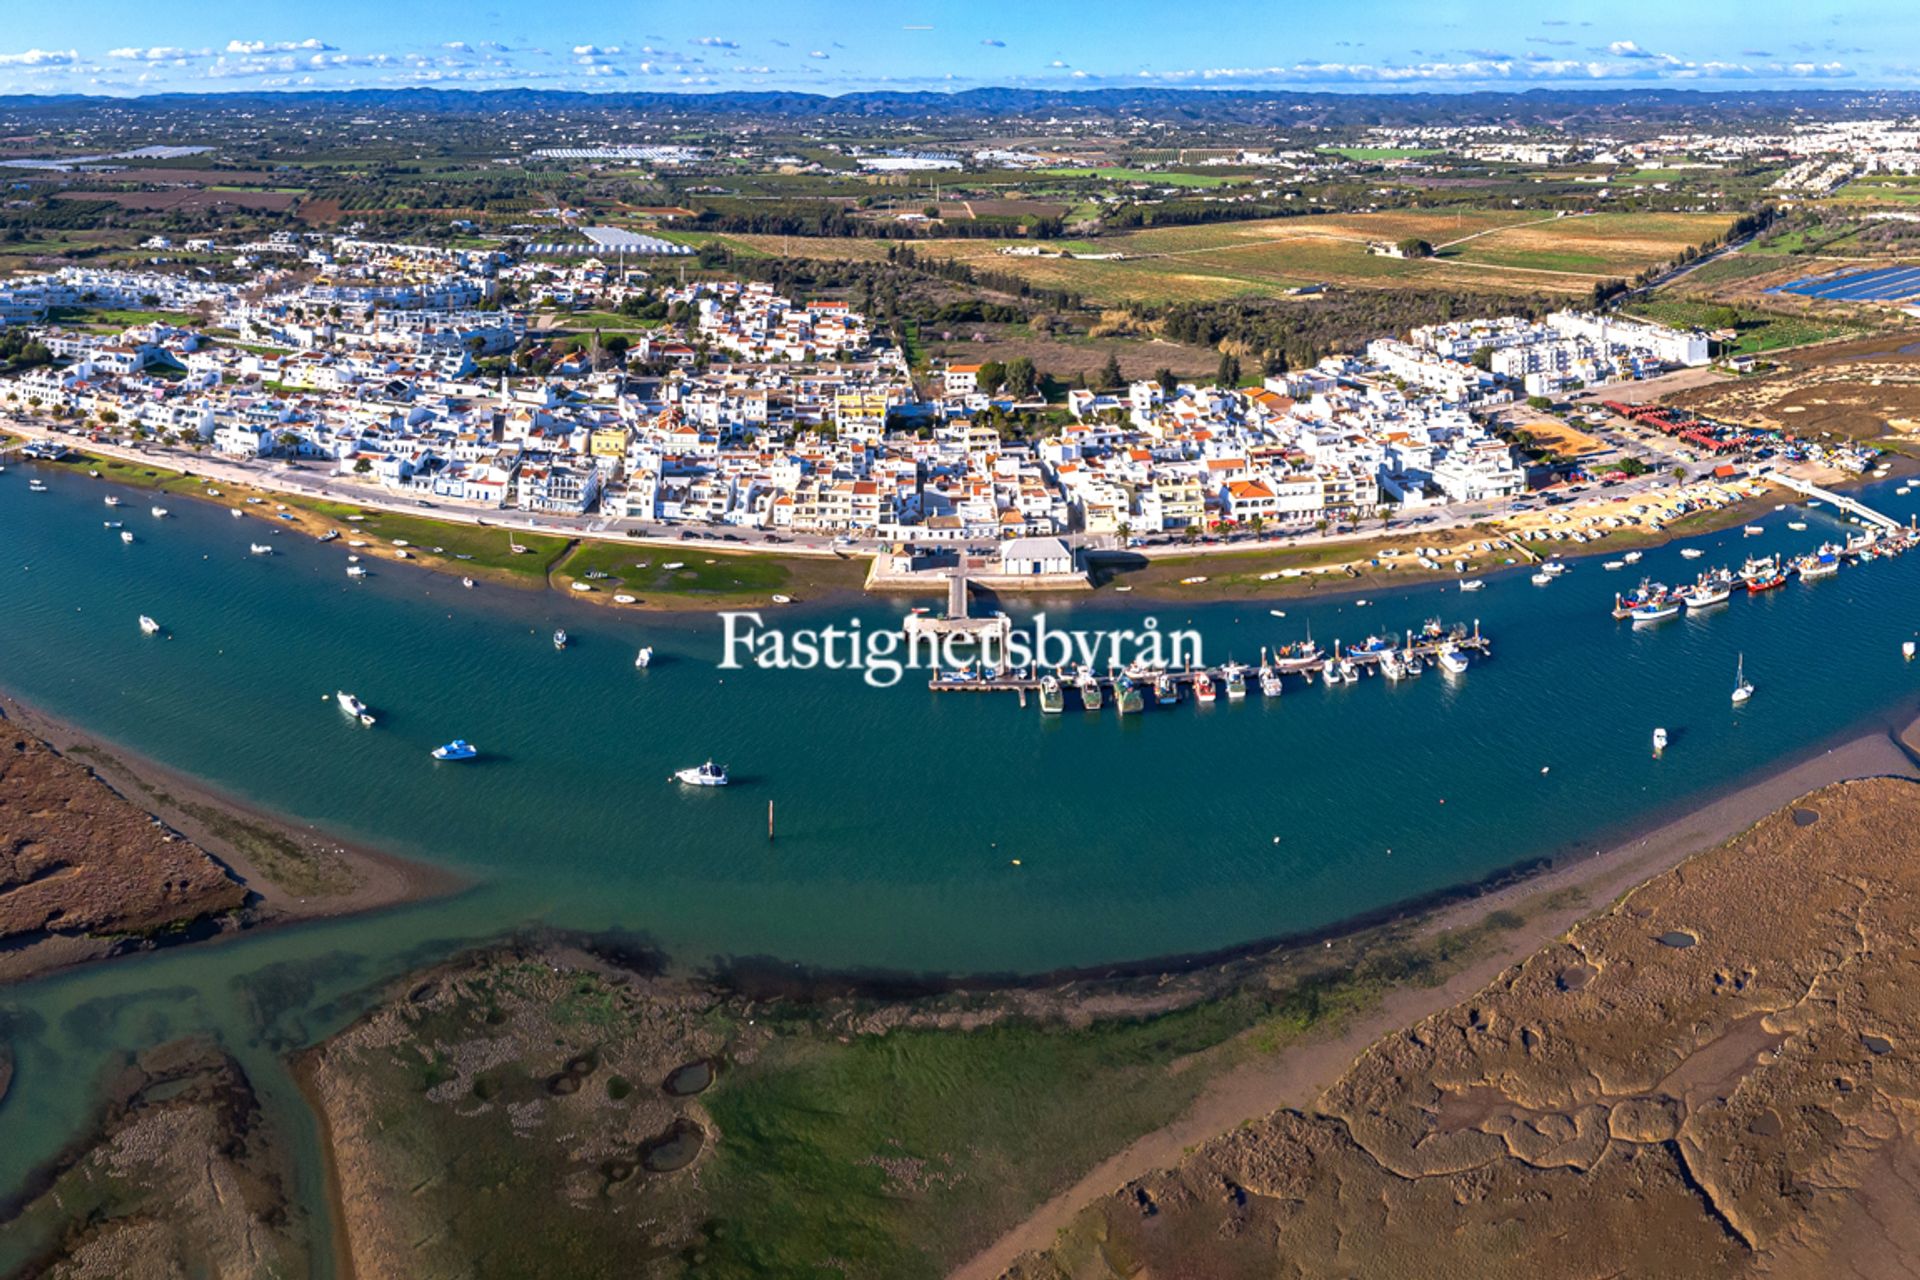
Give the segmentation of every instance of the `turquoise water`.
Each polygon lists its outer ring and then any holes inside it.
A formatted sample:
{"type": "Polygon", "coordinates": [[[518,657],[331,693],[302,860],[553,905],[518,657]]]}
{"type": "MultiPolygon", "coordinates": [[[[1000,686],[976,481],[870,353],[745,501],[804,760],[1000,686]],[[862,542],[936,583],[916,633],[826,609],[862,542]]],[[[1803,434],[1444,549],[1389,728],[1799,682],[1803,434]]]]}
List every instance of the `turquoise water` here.
{"type": "MultiPolygon", "coordinates": [[[[1507,573],[1474,596],[1437,586],[1308,604],[1160,606],[1161,624],[1199,628],[1214,663],[1311,632],[1322,640],[1479,617],[1496,652],[1466,675],[1328,689],[1292,681],[1279,701],[1047,718],[1005,696],[935,695],[915,681],[876,691],[850,673],[721,671],[717,621],[620,615],[553,594],[475,589],[405,565],[382,564],[362,583],[344,577],[346,548],[283,535],[270,559],[246,554],[265,526],[186,500],[157,522],[137,491],[115,512],[100,502],[115,487],[62,472],[34,495],[17,465],[0,478],[0,682],[26,701],[260,806],[360,841],[466,872],[475,887],[445,901],[120,962],[8,991],[4,1003],[22,1070],[0,1117],[0,1185],[11,1185],[84,1122],[89,1081],[112,1056],[190,1029],[210,1030],[265,1075],[270,1106],[298,1110],[270,1062],[351,1016],[365,987],[459,945],[530,923],[643,934],[684,964],[751,955],[816,966],[946,972],[1019,972],[1204,951],[1326,925],[1542,856],[1573,853],[1867,725],[1901,721],[1920,699],[1920,668],[1898,654],[1920,626],[1920,556],[1870,565],[1646,630],[1612,622],[1604,608],[1643,572],[1672,581],[1754,551],[1806,550],[1842,528],[1816,511],[1802,534],[1769,515],[1766,536],[1710,535],[1696,563],[1664,547],[1619,574],[1590,559],[1548,589],[1507,573]],[[671,771],[711,756],[733,765],[735,786],[692,793],[665,782],[671,771]],[[335,689],[353,690],[380,714],[378,729],[359,729],[331,703],[335,689]],[[484,760],[436,766],[426,751],[457,735],[479,743],[484,760]],[[1740,651],[1759,693],[1739,710],[1727,701],[1740,651]],[[138,614],[159,618],[171,638],[142,637],[138,614]],[[1673,735],[1665,759],[1650,757],[1654,725],[1673,735]],[[123,547],[105,519],[121,518],[140,540],[123,547]],[[660,655],[644,673],[631,665],[642,642],[660,655]],[[766,840],[767,801],[778,803],[779,839],[766,840]],[[547,637],[563,624],[575,645],[557,654],[547,637]]],[[[1138,619],[1107,604],[1051,602],[1052,626],[1121,627],[1138,619]]],[[[1903,519],[1920,504],[1879,485],[1862,496],[1903,519]]],[[[868,628],[898,622],[900,604],[851,606],[868,628]]],[[[846,621],[848,607],[785,612],[789,622],[846,621]]]]}

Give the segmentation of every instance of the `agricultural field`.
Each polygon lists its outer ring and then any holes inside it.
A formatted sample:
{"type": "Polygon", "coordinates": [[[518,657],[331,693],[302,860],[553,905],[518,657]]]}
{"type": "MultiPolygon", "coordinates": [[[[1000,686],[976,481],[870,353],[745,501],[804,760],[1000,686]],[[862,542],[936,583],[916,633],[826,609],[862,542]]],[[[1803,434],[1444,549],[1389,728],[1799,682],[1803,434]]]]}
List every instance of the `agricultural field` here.
{"type": "Polygon", "coordinates": [[[1868,327],[1834,315],[1801,315],[1746,306],[1734,306],[1709,300],[1660,297],[1625,308],[1628,315],[1677,327],[1717,329],[1731,326],[1738,335],[1731,345],[1721,343],[1720,355],[1757,354],[1864,333],[1868,327]]]}

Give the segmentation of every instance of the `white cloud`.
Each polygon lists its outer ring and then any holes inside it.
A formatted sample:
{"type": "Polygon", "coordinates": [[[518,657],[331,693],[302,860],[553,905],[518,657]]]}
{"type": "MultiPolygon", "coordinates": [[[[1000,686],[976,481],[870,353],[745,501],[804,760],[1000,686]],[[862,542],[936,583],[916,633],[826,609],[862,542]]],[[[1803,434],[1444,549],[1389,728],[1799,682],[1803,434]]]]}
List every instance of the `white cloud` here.
{"type": "Polygon", "coordinates": [[[71,66],[79,61],[77,50],[58,51],[35,48],[16,53],[0,53],[0,65],[38,67],[71,66]]]}
{"type": "Polygon", "coordinates": [[[211,56],[211,51],[207,49],[190,50],[184,48],[160,46],[145,49],[133,48],[122,48],[108,51],[107,58],[117,60],[151,62],[178,62],[211,56]]]}
{"type": "Polygon", "coordinates": [[[699,45],[725,49],[740,49],[740,42],[716,36],[707,36],[693,39],[689,42],[699,45]]]}
{"type": "Polygon", "coordinates": [[[590,44],[573,46],[573,52],[576,56],[584,58],[591,58],[617,55],[621,53],[621,46],[601,46],[590,44]]]}
{"type": "Polygon", "coordinates": [[[1639,59],[1651,58],[1655,55],[1637,45],[1636,41],[1628,40],[1610,42],[1608,49],[1609,54],[1616,57],[1639,59]]]}
{"type": "Polygon", "coordinates": [[[313,37],[300,41],[280,41],[282,42],[230,40],[225,50],[229,55],[256,55],[266,53],[328,52],[336,47],[313,37]]]}
{"type": "Polygon", "coordinates": [[[831,56],[822,50],[812,50],[808,55],[810,58],[823,60],[827,59],[831,56]]]}

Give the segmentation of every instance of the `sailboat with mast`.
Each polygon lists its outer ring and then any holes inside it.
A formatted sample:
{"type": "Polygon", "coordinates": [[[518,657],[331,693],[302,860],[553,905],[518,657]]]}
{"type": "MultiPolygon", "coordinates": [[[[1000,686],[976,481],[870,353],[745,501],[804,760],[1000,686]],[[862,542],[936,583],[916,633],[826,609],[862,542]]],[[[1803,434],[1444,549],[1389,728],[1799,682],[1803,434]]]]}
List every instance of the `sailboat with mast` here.
{"type": "Polygon", "coordinates": [[[1737,661],[1736,684],[1731,693],[1731,702],[1736,705],[1741,704],[1750,699],[1754,691],[1754,686],[1744,677],[1744,656],[1742,653],[1737,661]]]}

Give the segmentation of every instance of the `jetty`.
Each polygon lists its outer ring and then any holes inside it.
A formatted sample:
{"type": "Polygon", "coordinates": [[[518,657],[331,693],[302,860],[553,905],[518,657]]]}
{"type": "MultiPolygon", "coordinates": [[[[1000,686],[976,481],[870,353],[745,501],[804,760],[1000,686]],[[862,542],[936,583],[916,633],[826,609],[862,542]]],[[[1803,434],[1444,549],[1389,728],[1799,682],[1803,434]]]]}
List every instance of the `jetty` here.
{"type": "Polygon", "coordinates": [[[984,618],[969,616],[969,577],[964,561],[945,571],[947,591],[947,609],[943,617],[914,612],[905,619],[903,630],[909,639],[921,635],[940,637],[963,636],[980,643],[984,654],[995,652],[993,646],[997,641],[999,654],[1005,654],[1012,627],[1011,620],[1003,611],[984,618]]]}
{"type": "Polygon", "coordinates": [[[1765,477],[1770,481],[1808,497],[1831,504],[1835,508],[1859,517],[1863,521],[1889,532],[1901,532],[1904,527],[1896,520],[1867,506],[1858,500],[1826,489],[1811,482],[1780,472],[1775,472],[1765,477]]]}
{"type": "MultiPolygon", "coordinates": [[[[1017,693],[1024,704],[1027,695],[1039,691],[1042,673],[1023,671],[987,674],[939,673],[929,681],[929,688],[937,692],[1017,693]]],[[[1444,651],[1452,650],[1484,659],[1492,654],[1491,640],[1482,634],[1477,618],[1470,631],[1460,628],[1445,636],[1420,636],[1407,645],[1394,645],[1391,651],[1397,654],[1411,653],[1430,663],[1444,651]]],[[[1334,649],[1309,662],[1288,661],[1280,674],[1303,676],[1311,682],[1321,676],[1329,662],[1342,657],[1366,677],[1378,674],[1381,652],[1340,651],[1337,641],[1334,649]]],[[[1170,670],[1163,673],[1184,690],[1204,672],[1218,675],[1219,666],[1170,670]]],[[[1115,675],[1092,676],[1104,691],[1116,686],[1115,675]]],[[[1064,683],[1070,684],[1079,678],[1056,672],[1064,683]]],[[[1241,664],[1249,674],[1258,671],[1257,665],[1241,664]]]]}

